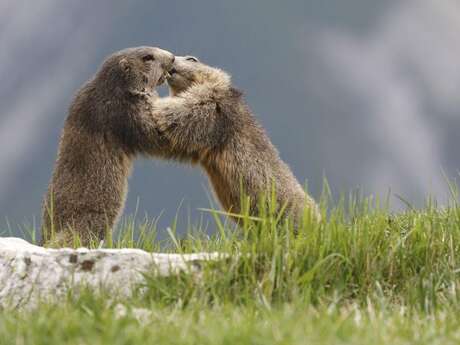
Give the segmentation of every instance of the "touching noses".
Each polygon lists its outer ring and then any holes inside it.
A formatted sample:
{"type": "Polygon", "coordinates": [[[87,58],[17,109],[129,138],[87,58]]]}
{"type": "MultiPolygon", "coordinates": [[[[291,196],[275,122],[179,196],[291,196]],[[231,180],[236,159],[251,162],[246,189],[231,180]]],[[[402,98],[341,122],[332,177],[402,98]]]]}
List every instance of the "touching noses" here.
{"type": "Polygon", "coordinates": [[[175,61],[175,57],[173,54],[170,59],[170,66],[169,64],[168,68],[171,69],[175,61]]]}
{"type": "Polygon", "coordinates": [[[165,51],[165,57],[163,60],[162,67],[167,70],[171,69],[175,60],[175,56],[172,53],[165,51]]]}

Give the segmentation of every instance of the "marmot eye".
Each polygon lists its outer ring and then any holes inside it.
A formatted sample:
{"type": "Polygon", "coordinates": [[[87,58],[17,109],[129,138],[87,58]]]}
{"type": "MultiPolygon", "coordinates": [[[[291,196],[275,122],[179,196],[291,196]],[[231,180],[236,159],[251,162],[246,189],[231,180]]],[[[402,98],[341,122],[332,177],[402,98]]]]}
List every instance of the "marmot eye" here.
{"type": "Polygon", "coordinates": [[[188,56],[190,57],[186,57],[186,59],[187,61],[198,62],[198,59],[192,56],[188,56]]]}
{"type": "Polygon", "coordinates": [[[145,62],[150,61],[154,61],[155,59],[153,55],[151,54],[149,54],[144,56],[143,55],[142,60],[145,62]]]}

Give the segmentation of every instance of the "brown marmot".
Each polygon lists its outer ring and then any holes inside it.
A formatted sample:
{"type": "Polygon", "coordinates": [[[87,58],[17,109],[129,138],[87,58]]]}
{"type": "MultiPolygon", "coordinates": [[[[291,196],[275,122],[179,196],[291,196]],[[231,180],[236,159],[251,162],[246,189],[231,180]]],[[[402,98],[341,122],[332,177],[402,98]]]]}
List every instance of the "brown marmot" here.
{"type": "Polygon", "coordinates": [[[249,196],[249,210],[252,216],[260,212],[258,205],[261,194],[270,195],[271,191],[275,190],[278,209],[284,208],[285,214],[293,218],[296,225],[304,215],[309,214],[317,220],[321,218],[317,205],[298,182],[289,168],[280,158],[278,153],[264,130],[254,117],[244,100],[241,92],[232,86],[230,76],[222,70],[205,65],[192,56],[177,57],[167,80],[170,88],[170,96],[153,101],[153,114],[161,136],[168,141],[168,157],[200,164],[207,173],[216,195],[223,207],[230,213],[241,213],[241,195],[249,196]]]}
{"type": "Polygon", "coordinates": [[[104,236],[115,224],[123,208],[127,191],[127,180],[131,170],[133,159],[139,154],[155,154],[159,150],[158,134],[148,110],[151,99],[157,96],[154,87],[163,82],[174,61],[174,55],[164,50],[153,47],[137,47],[121,50],[108,57],[95,75],[81,87],[70,106],[60,141],[57,159],[49,188],[44,201],[42,223],[42,242],[48,245],[71,245],[75,234],[79,235],[82,245],[86,246],[93,240],[102,240],[104,236]],[[55,234],[54,241],[50,243],[51,234],[55,234]]]}

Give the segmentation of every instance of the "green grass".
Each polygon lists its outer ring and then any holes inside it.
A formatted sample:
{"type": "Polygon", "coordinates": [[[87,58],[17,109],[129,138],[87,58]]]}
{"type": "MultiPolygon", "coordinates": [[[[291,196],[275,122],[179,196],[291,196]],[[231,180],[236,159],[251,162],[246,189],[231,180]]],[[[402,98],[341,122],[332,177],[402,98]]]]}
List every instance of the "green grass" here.
{"type": "Polygon", "coordinates": [[[155,241],[156,233],[154,224],[136,227],[127,225],[119,238],[108,242],[109,247],[138,247],[143,249],[185,253],[203,251],[218,251],[230,254],[229,259],[203,265],[200,276],[183,274],[163,279],[147,273],[143,293],[126,300],[118,300],[110,296],[96,296],[88,292],[78,298],[70,298],[58,306],[44,305],[33,312],[0,311],[0,344],[288,344],[458,344],[460,340],[460,212],[456,190],[449,205],[442,209],[429,199],[424,209],[412,209],[396,215],[390,213],[386,203],[353,197],[346,201],[342,200],[328,208],[329,198],[323,198],[322,207],[324,219],[319,225],[307,220],[297,234],[269,208],[255,219],[243,214],[240,228],[224,222],[215,211],[216,233],[210,237],[197,229],[178,239],[173,226],[169,231],[169,239],[162,242],[155,241]],[[144,308],[149,314],[140,320],[130,311],[124,316],[117,316],[118,303],[130,308],[144,308]]]}
{"type": "Polygon", "coordinates": [[[287,305],[271,310],[262,309],[255,306],[245,307],[229,306],[225,307],[203,308],[196,306],[183,309],[178,307],[163,308],[151,305],[152,313],[147,322],[140,322],[130,314],[118,318],[113,309],[102,307],[103,303],[89,304],[81,302],[62,306],[58,309],[47,307],[26,316],[4,315],[0,318],[0,332],[3,337],[0,344],[33,344],[37,345],[62,344],[225,344],[336,344],[457,344],[460,339],[460,321],[457,313],[441,313],[434,315],[402,315],[400,310],[376,312],[372,309],[361,310],[355,306],[348,309],[339,310],[333,307],[324,307],[318,308],[287,305]]]}

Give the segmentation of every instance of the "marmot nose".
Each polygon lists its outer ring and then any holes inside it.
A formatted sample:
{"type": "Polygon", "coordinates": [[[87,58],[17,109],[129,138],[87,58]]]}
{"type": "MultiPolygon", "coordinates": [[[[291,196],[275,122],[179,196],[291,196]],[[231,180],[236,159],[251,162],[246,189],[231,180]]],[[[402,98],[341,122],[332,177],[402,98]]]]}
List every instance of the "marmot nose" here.
{"type": "Polygon", "coordinates": [[[172,53],[170,57],[168,60],[169,67],[173,67],[172,66],[175,60],[175,57],[172,53]]]}
{"type": "Polygon", "coordinates": [[[169,70],[172,66],[175,60],[175,58],[174,54],[168,52],[168,54],[163,61],[165,61],[162,64],[163,68],[166,68],[164,69],[169,70]]]}

